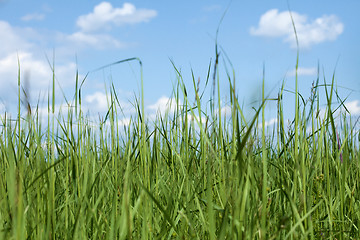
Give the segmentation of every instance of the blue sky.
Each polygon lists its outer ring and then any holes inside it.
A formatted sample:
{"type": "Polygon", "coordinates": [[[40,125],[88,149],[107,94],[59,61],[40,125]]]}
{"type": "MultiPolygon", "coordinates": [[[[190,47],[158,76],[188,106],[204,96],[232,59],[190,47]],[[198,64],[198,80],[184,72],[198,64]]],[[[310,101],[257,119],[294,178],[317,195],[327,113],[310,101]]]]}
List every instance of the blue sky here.
{"type": "MultiPolygon", "coordinates": [[[[214,61],[214,42],[216,30],[224,11],[229,7],[219,29],[218,42],[222,48],[220,56],[225,57],[224,49],[234,66],[239,97],[244,106],[252,106],[260,95],[263,68],[265,64],[265,76],[267,95],[275,97],[284,78],[288,90],[294,90],[294,69],[296,58],[296,47],[288,9],[287,1],[219,1],[213,0],[185,1],[146,1],[142,0],[130,1],[80,1],[0,0],[0,115],[7,111],[14,111],[17,98],[17,84],[18,56],[20,60],[22,78],[28,80],[31,92],[32,105],[36,105],[38,99],[45,99],[51,82],[51,71],[47,59],[54,60],[58,85],[56,93],[58,105],[65,102],[61,90],[69,100],[74,92],[76,68],[83,77],[88,72],[110,63],[130,57],[138,57],[143,61],[144,73],[145,105],[149,112],[161,109],[171,96],[172,87],[176,80],[176,75],[170,60],[181,70],[187,88],[192,89],[191,68],[196,78],[200,78],[200,87],[204,86],[207,70],[210,60],[214,61]]],[[[299,81],[300,92],[309,97],[312,82],[316,80],[318,63],[329,83],[336,67],[336,82],[342,97],[348,97],[346,103],[354,116],[360,115],[360,29],[358,25],[360,21],[360,1],[350,0],[345,2],[324,0],[312,1],[308,0],[300,1],[288,0],[298,32],[300,48],[299,81]]],[[[89,74],[84,86],[83,95],[84,103],[92,113],[104,112],[106,108],[105,86],[113,81],[124,106],[131,114],[131,106],[130,102],[139,91],[140,80],[138,64],[134,63],[119,65],[89,74]]],[[[220,73],[221,88],[224,104],[226,104],[228,86],[221,58],[220,73]]],[[[268,120],[272,120],[275,106],[269,108],[268,120]]],[[[291,102],[294,97],[288,92],[285,96],[291,102]]],[[[287,112],[291,113],[293,106],[289,104],[287,112]]]]}

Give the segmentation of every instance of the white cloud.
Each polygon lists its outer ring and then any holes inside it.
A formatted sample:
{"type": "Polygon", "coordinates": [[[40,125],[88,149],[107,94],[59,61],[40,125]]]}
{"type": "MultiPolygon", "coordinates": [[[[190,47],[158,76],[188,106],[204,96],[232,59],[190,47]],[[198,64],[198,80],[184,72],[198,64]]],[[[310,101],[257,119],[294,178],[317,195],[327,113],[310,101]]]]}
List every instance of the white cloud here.
{"type": "Polygon", "coordinates": [[[81,30],[69,35],[59,34],[60,38],[61,39],[73,44],[79,48],[93,47],[97,49],[122,48],[127,45],[108,34],[101,33],[93,33],[105,30],[110,30],[112,27],[127,24],[131,24],[150,21],[149,20],[157,15],[157,12],[153,10],[143,9],[136,9],[135,6],[129,3],[124,3],[122,8],[115,8],[108,2],[102,2],[95,6],[93,12],[86,15],[79,16],[76,23],[81,30]]]}
{"type": "MultiPolygon", "coordinates": [[[[21,85],[27,84],[31,92],[30,93],[34,101],[37,101],[40,93],[45,94],[49,89],[52,78],[52,72],[50,66],[45,58],[41,59],[37,58],[32,52],[26,51],[19,52],[13,52],[0,59],[0,86],[7,86],[0,89],[0,93],[6,102],[12,102],[17,97],[18,69],[19,71],[18,59],[20,64],[20,73],[21,85]]],[[[55,65],[55,77],[62,86],[68,85],[74,78],[74,74],[76,71],[76,64],[69,62],[58,66],[55,65]]]]}
{"type": "MultiPolygon", "coordinates": [[[[277,124],[277,118],[273,118],[267,121],[265,121],[265,127],[274,126],[277,124]]],[[[258,128],[262,128],[262,123],[260,120],[260,123],[258,127],[258,128]]]]}
{"type": "MultiPolygon", "coordinates": [[[[106,93],[99,91],[94,92],[94,93],[87,95],[83,98],[85,103],[84,107],[92,113],[104,113],[109,110],[110,99],[110,95],[107,96],[106,93]]],[[[126,102],[119,99],[120,109],[116,100],[116,106],[118,110],[118,113],[122,115],[123,114],[126,116],[128,116],[135,112],[134,108],[131,104],[126,102]]]]}
{"type": "Polygon", "coordinates": [[[231,116],[232,112],[232,107],[228,105],[225,106],[221,108],[221,113],[222,115],[231,116]]]}
{"type": "Polygon", "coordinates": [[[28,21],[35,20],[40,21],[45,19],[45,15],[44,14],[34,13],[33,14],[29,14],[25,15],[22,17],[21,18],[22,21],[28,21]]]}
{"type": "Polygon", "coordinates": [[[107,110],[108,108],[108,100],[106,94],[98,91],[90,95],[85,96],[85,101],[89,107],[90,108],[96,110],[94,111],[102,112],[107,110]]]}
{"type": "MultiPolygon", "coordinates": [[[[301,67],[299,67],[297,71],[298,76],[313,76],[317,75],[317,68],[313,67],[309,68],[301,67]]],[[[296,72],[295,68],[294,70],[290,72],[290,76],[295,76],[296,72]]]]}
{"type": "Polygon", "coordinates": [[[2,103],[0,103],[0,115],[4,113],[6,109],[5,105],[2,103]]]}
{"type": "MultiPolygon", "coordinates": [[[[226,116],[227,117],[231,116],[232,112],[232,107],[229,105],[225,105],[220,108],[220,109],[222,117],[226,116]]],[[[216,108],[215,114],[218,116],[218,114],[219,108],[216,108]]]]}
{"type": "MultiPolygon", "coordinates": [[[[0,98],[9,110],[13,110],[13,106],[17,100],[17,87],[19,64],[20,62],[20,74],[22,87],[27,84],[30,90],[31,101],[35,102],[41,98],[48,92],[52,77],[52,72],[44,54],[46,48],[42,43],[46,41],[40,33],[31,28],[25,28],[15,27],[4,21],[0,21],[0,31],[2,34],[0,40],[0,68],[0,98]]],[[[55,59],[55,68],[56,79],[62,87],[66,86],[73,81],[76,70],[76,65],[71,61],[67,60],[60,64],[56,63],[57,59],[55,59]]],[[[56,91],[61,91],[58,87],[56,91]]]]}
{"type": "MultiPolygon", "coordinates": [[[[51,73],[50,69],[47,63],[34,59],[32,53],[24,51],[25,52],[12,53],[1,59],[0,60],[0,65],[2,66],[0,69],[0,73],[4,74],[9,74],[15,73],[17,78],[13,79],[17,81],[18,65],[18,59],[20,63],[20,69],[24,72],[32,71],[32,69],[36,69],[37,74],[41,78],[37,81],[41,81],[39,85],[43,85],[42,81],[44,77],[49,77],[49,73],[51,73]]],[[[7,82],[10,80],[6,80],[7,82]]]]}
{"type": "MultiPolygon", "coordinates": [[[[292,12],[292,15],[295,25],[299,42],[299,46],[302,48],[307,48],[325,41],[334,41],[343,32],[344,26],[337,16],[333,15],[325,15],[312,21],[308,19],[307,15],[302,15],[296,12],[292,12]]],[[[283,38],[284,42],[290,43],[291,47],[296,48],[296,42],[291,19],[288,11],[280,12],[276,9],[271,9],[261,16],[258,27],[251,27],[250,30],[251,34],[256,36],[277,37],[283,38]]]]}
{"type": "Polygon", "coordinates": [[[128,117],[124,117],[126,118],[122,118],[122,119],[118,121],[118,126],[121,127],[125,127],[129,126],[129,125],[131,121],[132,120],[128,117]]]}
{"type": "Polygon", "coordinates": [[[149,20],[157,15],[157,13],[155,10],[145,9],[137,9],[133,4],[129,3],[124,3],[122,8],[115,8],[108,2],[102,2],[94,7],[93,12],[86,15],[80,16],[77,20],[77,26],[84,32],[91,32],[101,30],[107,30],[112,29],[113,25],[117,26],[125,24],[131,24],[143,22],[148,22],[149,20]]]}
{"type": "Polygon", "coordinates": [[[167,112],[166,111],[172,112],[175,111],[177,102],[175,98],[169,98],[165,96],[162,96],[162,97],[158,99],[156,103],[147,107],[150,110],[154,110],[152,111],[160,112],[162,116],[163,115],[167,112]]]}
{"type": "Polygon", "coordinates": [[[351,115],[360,115],[360,101],[358,100],[353,100],[355,101],[347,102],[345,104],[346,108],[347,108],[351,115]]]}
{"type": "Polygon", "coordinates": [[[1,46],[0,51],[0,56],[1,56],[10,52],[14,52],[23,49],[30,49],[32,46],[32,44],[26,41],[22,36],[22,32],[17,29],[13,27],[8,23],[4,21],[0,21],[0,30],[1,34],[0,43],[1,46]]]}
{"type": "Polygon", "coordinates": [[[109,35],[105,34],[91,34],[80,32],[76,32],[72,34],[65,37],[71,42],[74,43],[79,47],[94,47],[98,49],[113,48],[120,48],[125,46],[126,45],[122,43],[109,35]]]}

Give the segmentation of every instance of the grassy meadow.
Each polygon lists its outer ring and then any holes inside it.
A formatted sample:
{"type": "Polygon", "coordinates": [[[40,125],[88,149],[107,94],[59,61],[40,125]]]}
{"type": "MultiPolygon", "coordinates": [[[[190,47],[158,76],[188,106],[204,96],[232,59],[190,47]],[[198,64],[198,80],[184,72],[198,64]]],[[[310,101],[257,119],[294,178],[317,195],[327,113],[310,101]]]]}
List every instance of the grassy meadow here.
{"type": "MultiPolygon", "coordinates": [[[[11,118],[6,114],[2,117],[0,137],[0,239],[360,239],[360,196],[359,192],[360,176],[359,133],[346,110],[338,114],[340,108],[344,109],[344,102],[337,93],[334,78],[326,80],[318,79],[314,83],[310,98],[306,101],[298,91],[298,78],[291,79],[296,85],[293,95],[295,114],[289,125],[284,115],[284,83],[274,98],[269,98],[262,87],[262,100],[251,119],[246,119],[237,94],[238,83],[232,70],[219,75],[218,54],[213,64],[209,66],[209,73],[205,77],[210,99],[204,99],[203,90],[198,88],[198,81],[193,75],[185,76],[173,65],[178,78],[172,93],[174,100],[171,109],[153,119],[147,117],[144,108],[144,90],[140,89],[140,95],[133,103],[137,113],[132,116],[128,125],[120,126],[122,111],[115,88],[111,86],[108,91],[109,105],[107,113],[95,124],[89,118],[82,106],[81,95],[83,79],[76,78],[74,97],[68,103],[66,111],[55,112],[55,95],[48,95],[47,112],[45,125],[38,106],[32,106],[23,99],[22,79],[19,73],[18,82],[18,115],[11,118]],[[269,128],[265,127],[265,109],[270,102],[277,105],[277,122],[269,128]],[[224,114],[219,81],[228,83],[228,112],[224,114]],[[183,78],[193,80],[193,86],[185,86],[183,78]],[[320,103],[320,93],[327,97],[320,103]],[[325,114],[319,114],[322,106],[325,114]]],[[[140,62],[141,83],[143,79],[140,59],[134,58],[118,62],[140,62]]],[[[52,92],[55,92],[55,72],[53,72],[52,92]]]]}

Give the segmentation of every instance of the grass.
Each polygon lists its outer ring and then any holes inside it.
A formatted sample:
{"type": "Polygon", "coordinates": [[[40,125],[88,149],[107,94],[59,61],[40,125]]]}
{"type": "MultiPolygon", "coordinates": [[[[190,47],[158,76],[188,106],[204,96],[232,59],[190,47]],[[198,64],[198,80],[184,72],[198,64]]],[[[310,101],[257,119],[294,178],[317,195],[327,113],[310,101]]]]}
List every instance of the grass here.
{"type": "MultiPolygon", "coordinates": [[[[183,76],[173,64],[178,79],[172,94],[175,100],[172,109],[150,121],[144,112],[144,89],[134,103],[137,113],[125,127],[120,128],[121,108],[114,86],[109,89],[109,108],[107,113],[95,126],[84,112],[81,102],[81,84],[77,75],[74,97],[68,104],[67,111],[55,112],[55,95],[48,96],[48,116],[46,125],[42,123],[38,106],[21,113],[21,85],[20,72],[18,77],[19,97],[18,114],[15,120],[4,114],[0,136],[0,239],[359,239],[360,213],[359,183],[360,179],[359,133],[348,119],[349,114],[344,112],[336,118],[335,109],[344,106],[336,91],[333,78],[330,84],[316,80],[309,101],[304,101],[297,89],[297,75],[295,97],[295,117],[288,127],[285,122],[283,102],[284,84],[280,87],[277,99],[268,99],[263,86],[262,102],[251,119],[247,121],[238,100],[234,70],[221,78],[217,69],[218,57],[217,53],[213,76],[210,80],[210,66],[206,82],[212,82],[210,105],[206,105],[195,79],[192,74],[194,100],[188,98],[190,91],[184,84],[183,76]],[[260,122],[265,126],[265,109],[270,101],[277,103],[277,122],[272,129],[260,128],[260,122]],[[220,81],[228,81],[231,113],[225,116],[221,110],[220,81]],[[320,91],[326,94],[326,111],[323,117],[320,113],[320,91]]],[[[131,58],[117,63],[136,61],[142,64],[138,58],[131,58]]],[[[53,94],[55,83],[55,69],[53,64],[53,94]]]]}

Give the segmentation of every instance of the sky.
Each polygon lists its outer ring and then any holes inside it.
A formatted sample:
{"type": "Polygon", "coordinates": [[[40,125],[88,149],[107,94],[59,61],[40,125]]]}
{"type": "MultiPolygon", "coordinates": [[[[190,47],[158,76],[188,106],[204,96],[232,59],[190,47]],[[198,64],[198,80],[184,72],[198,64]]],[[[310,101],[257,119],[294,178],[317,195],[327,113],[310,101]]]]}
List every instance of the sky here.
{"type": "MultiPolygon", "coordinates": [[[[294,109],[293,100],[297,46],[289,12],[290,8],[296,28],[299,44],[299,66],[298,71],[299,89],[305,99],[310,95],[312,84],[316,79],[318,66],[320,70],[320,78],[330,83],[334,72],[336,86],[349,111],[354,116],[360,116],[360,37],[359,16],[360,0],[337,1],[333,0],[301,1],[290,0],[226,1],[221,0],[175,1],[149,1],[139,0],[119,1],[115,0],[101,1],[90,0],[86,1],[0,0],[0,114],[15,112],[18,97],[17,88],[19,64],[21,84],[27,89],[31,105],[35,106],[39,103],[46,110],[47,93],[51,90],[52,70],[54,66],[56,78],[56,106],[73,99],[77,70],[81,79],[87,76],[82,88],[83,104],[93,116],[105,112],[107,108],[106,92],[113,83],[126,115],[135,112],[131,104],[139,93],[141,84],[139,64],[135,61],[112,66],[98,71],[94,70],[117,61],[134,57],[141,59],[143,65],[144,97],[146,111],[153,115],[158,109],[163,110],[167,102],[171,101],[173,88],[178,78],[172,63],[181,71],[184,82],[189,90],[193,88],[192,71],[196,80],[200,79],[200,90],[204,89],[209,63],[214,64],[216,33],[219,26],[217,38],[220,54],[219,77],[223,107],[229,102],[228,85],[224,61],[230,69],[229,59],[236,75],[237,94],[242,105],[249,108],[259,103],[263,76],[265,77],[265,95],[276,98],[283,81],[285,82],[285,110],[290,116],[294,109]]],[[[267,118],[270,123],[276,114],[276,105],[269,102],[267,118]]],[[[210,86],[206,91],[210,93],[210,86]]]]}

